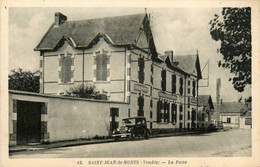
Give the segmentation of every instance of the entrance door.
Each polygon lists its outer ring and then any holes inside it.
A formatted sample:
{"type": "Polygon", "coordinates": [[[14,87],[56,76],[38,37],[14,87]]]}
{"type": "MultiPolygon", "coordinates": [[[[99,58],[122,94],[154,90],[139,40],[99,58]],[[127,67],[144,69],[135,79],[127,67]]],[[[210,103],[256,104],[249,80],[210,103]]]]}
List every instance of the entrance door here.
{"type": "Polygon", "coordinates": [[[110,129],[112,133],[113,131],[113,130],[117,129],[119,127],[119,123],[116,121],[116,117],[120,116],[119,115],[119,109],[117,108],[110,108],[110,118],[111,116],[110,129]]]}
{"type": "Polygon", "coordinates": [[[18,145],[22,145],[30,143],[40,143],[41,135],[41,104],[43,103],[35,102],[21,101],[17,101],[17,143],[18,145]]]}

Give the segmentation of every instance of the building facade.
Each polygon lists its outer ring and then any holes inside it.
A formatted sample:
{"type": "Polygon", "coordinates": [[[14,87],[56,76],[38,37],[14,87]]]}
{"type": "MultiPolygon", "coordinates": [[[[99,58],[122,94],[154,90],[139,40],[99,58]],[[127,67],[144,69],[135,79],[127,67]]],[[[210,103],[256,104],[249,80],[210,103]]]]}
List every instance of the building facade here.
{"type": "Polygon", "coordinates": [[[128,109],[124,111],[128,117],[139,116],[145,116],[147,120],[149,128],[154,129],[167,128],[172,129],[197,128],[198,94],[198,82],[201,77],[199,58],[198,54],[194,55],[175,56],[172,51],[167,51],[162,55],[157,53],[150,25],[150,17],[146,14],[112,17],[87,20],[77,21],[67,21],[67,17],[60,13],[55,13],[55,21],[35,49],[40,52],[40,92],[46,94],[65,95],[68,90],[75,85],[91,83],[95,85],[98,91],[106,94],[108,101],[119,101],[128,103],[128,109]]]}
{"type": "Polygon", "coordinates": [[[214,107],[211,96],[209,95],[199,95],[198,98],[198,121],[199,125],[198,126],[202,128],[206,128],[211,124],[217,125],[217,121],[219,120],[213,116],[214,114],[214,107]]]}

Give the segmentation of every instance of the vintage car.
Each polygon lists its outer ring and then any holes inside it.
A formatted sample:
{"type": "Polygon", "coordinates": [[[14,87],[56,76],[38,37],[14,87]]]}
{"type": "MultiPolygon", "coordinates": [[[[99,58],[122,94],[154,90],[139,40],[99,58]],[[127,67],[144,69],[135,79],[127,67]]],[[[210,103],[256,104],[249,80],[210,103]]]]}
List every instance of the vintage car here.
{"type": "Polygon", "coordinates": [[[135,140],[135,137],[145,137],[145,139],[148,139],[150,135],[150,132],[148,128],[147,129],[147,125],[145,117],[132,117],[128,118],[122,119],[122,126],[119,128],[113,131],[113,135],[112,136],[114,137],[115,141],[117,141],[121,138],[126,138],[129,140],[135,140]]]}

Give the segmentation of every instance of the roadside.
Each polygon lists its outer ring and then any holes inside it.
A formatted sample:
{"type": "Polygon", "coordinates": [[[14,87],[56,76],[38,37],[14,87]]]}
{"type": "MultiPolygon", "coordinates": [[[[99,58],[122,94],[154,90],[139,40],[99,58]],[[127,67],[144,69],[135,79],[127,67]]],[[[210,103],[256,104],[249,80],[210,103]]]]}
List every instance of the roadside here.
{"type": "MultiPolygon", "coordinates": [[[[24,145],[26,146],[10,146],[9,149],[9,153],[15,152],[26,151],[36,151],[40,150],[56,148],[67,147],[84,145],[95,144],[106,143],[115,142],[113,138],[107,138],[103,139],[92,139],[78,140],[64,141],[54,142],[46,144],[24,145]]],[[[150,138],[168,137],[172,136],[176,136],[201,135],[208,133],[214,133],[212,132],[193,131],[191,132],[180,132],[161,134],[155,134],[150,136],[150,138]]],[[[229,130],[227,129],[223,129],[216,131],[217,132],[229,130]]]]}

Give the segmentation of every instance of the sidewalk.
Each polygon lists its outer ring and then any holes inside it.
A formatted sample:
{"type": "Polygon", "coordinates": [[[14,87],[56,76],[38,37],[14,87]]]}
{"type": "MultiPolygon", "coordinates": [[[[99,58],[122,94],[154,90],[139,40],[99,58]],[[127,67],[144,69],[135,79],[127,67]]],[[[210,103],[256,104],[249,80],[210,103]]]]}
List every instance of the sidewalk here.
{"type": "MultiPolygon", "coordinates": [[[[108,138],[106,139],[96,139],[82,140],[64,141],[55,142],[47,144],[40,144],[21,146],[10,146],[9,149],[9,153],[15,152],[26,151],[35,151],[47,149],[58,148],[65,147],[78,146],[82,145],[95,144],[106,143],[115,142],[113,138],[108,138]]],[[[175,136],[194,135],[200,135],[209,133],[211,132],[200,132],[196,131],[194,132],[177,132],[173,133],[161,134],[151,135],[150,138],[166,137],[175,136]]]]}

